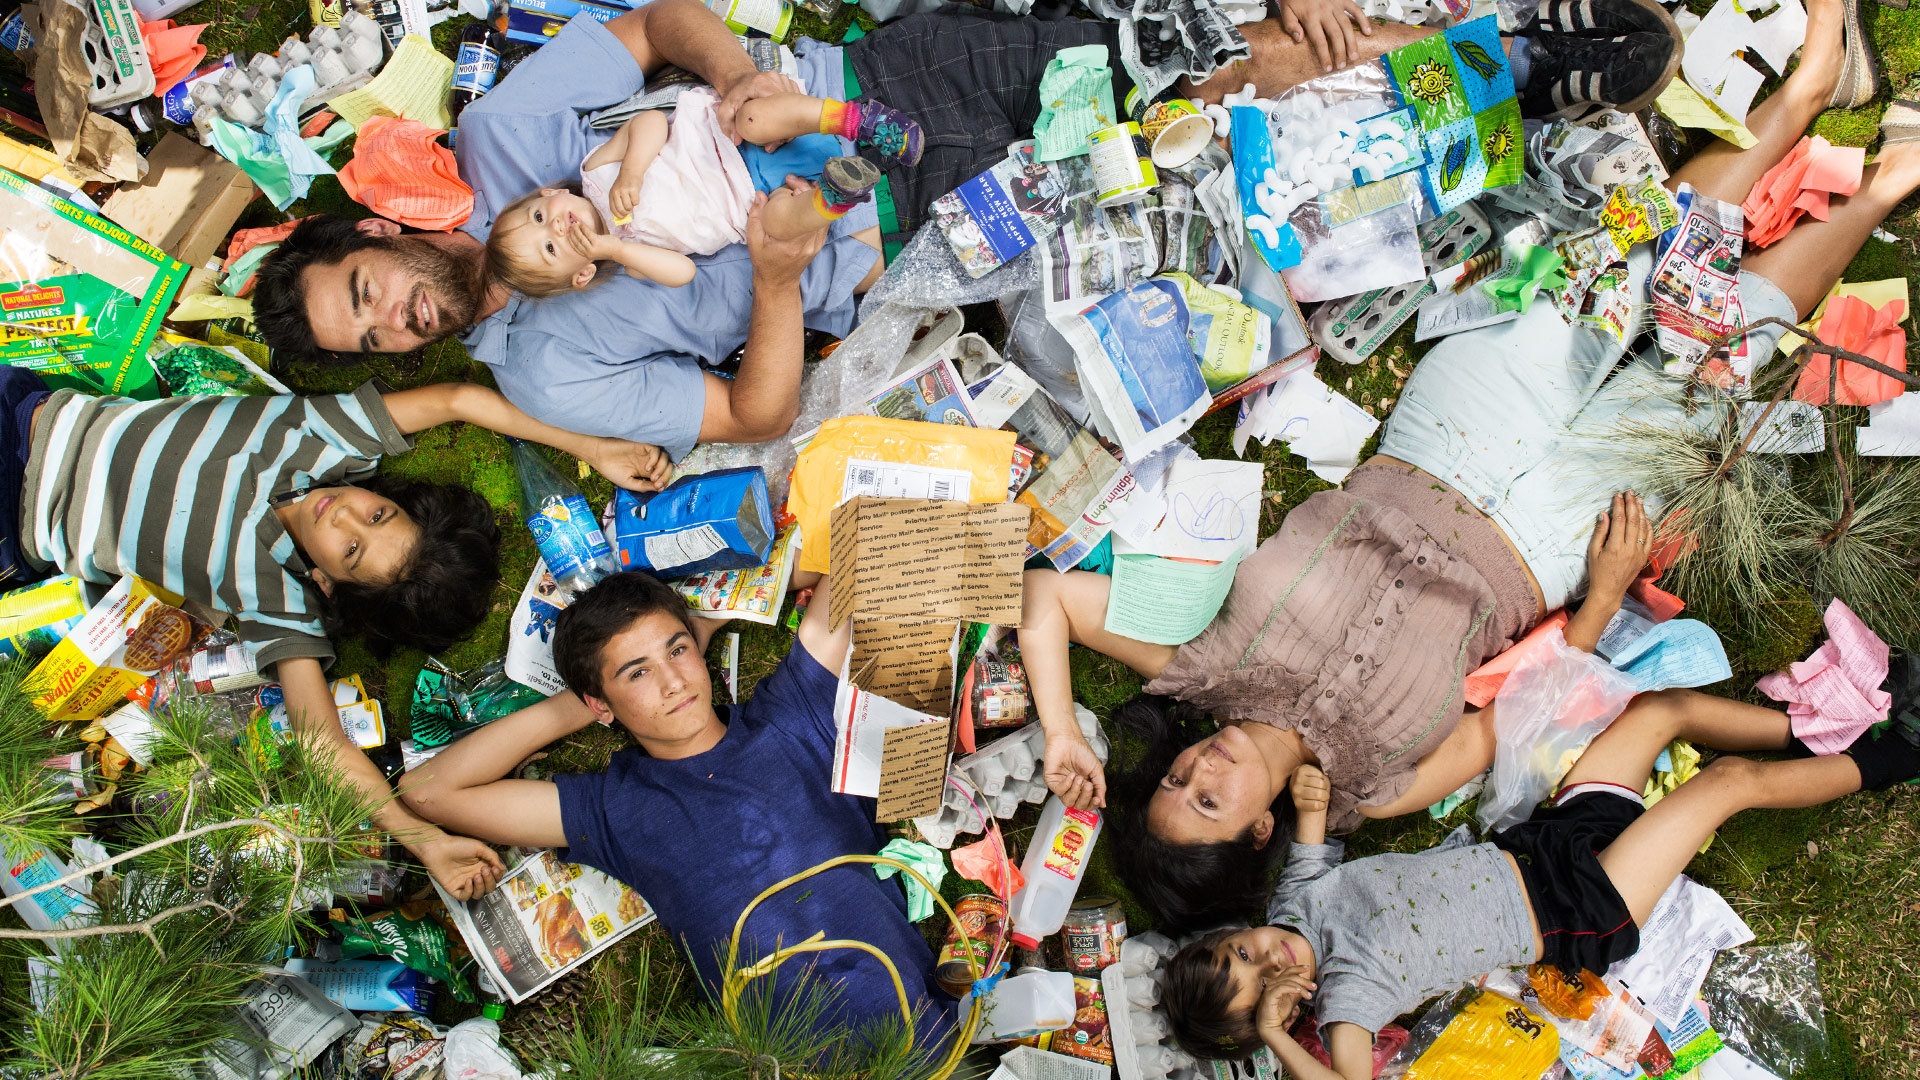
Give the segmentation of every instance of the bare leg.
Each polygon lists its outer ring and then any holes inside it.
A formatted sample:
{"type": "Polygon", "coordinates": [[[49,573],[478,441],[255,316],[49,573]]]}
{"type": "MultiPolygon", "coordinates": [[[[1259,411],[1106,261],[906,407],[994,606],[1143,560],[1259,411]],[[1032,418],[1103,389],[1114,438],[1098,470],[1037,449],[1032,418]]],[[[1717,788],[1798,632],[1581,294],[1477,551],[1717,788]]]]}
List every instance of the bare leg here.
{"type": "Polygon", "coordinates": [[[1775,244],[1746,256],[1743,267],[1770,280],[1794,303],[1799,318],[1806,318],[1834,286],[1874,229],[1905,199],[1920,187],[1920,144],[1908,143],[1886,148],[1877,163],[1866,169],[1860,190],[1854,195],[1831,200],[1829,221],[1804,219],[1775,244]]]}
{"type": "Polygon", "coordinates": [[[1786,748],[1790,735],[1789,719],[1783,712],[1691,690],[1669,690],[1637,696],[1606,730],[1594,739],[1562,781],[1563,786],[1591,782],[1605,782],[1640,791],[1651,774],[1653,762],[1668,744],[1678,737],[1719,750],[1765,750],[1786,748]]]}
{"type": "Polygon", "coordinates": [[[1600,854],[1600,863],[1627,906],[1636,924],[1644,925],[1658,900],[1710,835],[1733,814],[1748,808],[1796,808],[1817,805],[1860,789],[1860,774],[1852,759],[1844,754],[1778,762],[1762,763],[1738,757],[1720,758],[1636,820],[1600,854]]]}
{"type": "MultiPolygon", "coordinates": [[[[1274,18],[1239,27],[1252,49],[1251,59],[1225,67],[1203,82],[1195,83],[1183,77],[1179,84],[1183,95],[1216,105],[1225,94],[1239,91],[1246,83],[1253,83],[1261,96],[1270,96],[1327,73],[1317,58],[1310,43],[1294,41],[1274,18]]],[[[1396,48],[1436,33],[1432,28],[1377,21],[1373,35],[1359,37],[1356,64],[1377,58],[1396,48]]]]}
{"type": "Polygon", "coordinates": [[[748,142],[763,146],[818,132],[821,124],[823,100],[799,93],[783,93],[752,99],[740,107],[736,119],[736,126],[742,138],[748,142]]]}
{"type": "Polygon", "coordinates": [[[1668,182],[1676,190],[1682,181],[1714,199],[1735,204],[1744,202],[1753,185],[1795,146],[1812,120],[1824,110],[1838,82],[1845,56],[1842,32],[1845,15],[1840,0],[1807,0],[1808,25],[1799,65],[1783,85],[1750,113],[1746,124],[1758,142],[1745,151],[1717,138],[1685,164],[1668,182]]]}
{"type": "Polygon", "coordinates": [[[1022,623],[1018,633],[1022,661],[1029,679],[1038,718],[1072,726],[1073,709],[1071,677],[1067,655],[1069,642],[1085,645],[1122,662],[1149,679],[1158,675],[1176,654],[1176,647],[1146,643],[1107,632],[1103,624],[1112,579],[1104,574],[1076,571],[1062,574],[1052,570],[1036,570],[1025,573],[1022,623]]]}

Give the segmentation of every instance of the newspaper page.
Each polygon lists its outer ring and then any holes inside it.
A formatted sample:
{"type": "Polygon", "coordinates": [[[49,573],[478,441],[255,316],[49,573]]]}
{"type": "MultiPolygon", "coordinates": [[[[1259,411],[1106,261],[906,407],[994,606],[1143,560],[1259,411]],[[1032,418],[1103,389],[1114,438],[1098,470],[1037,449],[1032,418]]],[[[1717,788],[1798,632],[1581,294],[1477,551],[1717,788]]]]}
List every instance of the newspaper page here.
{"type": "Polygon", "coordinates": [[[1676,199],[1683,203],[1681,224],[1663,238],[1665,244],[1650,278],[1657,344],[1669,360],[1668,370],[1679,374],[1691,373],[1709,357],[1711,342],[1723,337],[1740,325],[1741,312],[1736,290],[1744,236],[1744,217],[1740,208],[1683,187],[1676,199]]]}
{"type": "Polygon", "coordinates": [[[778,530],[769,563],[759,567],[694,574],[672,583],[672,587],[685,599],[694,614],[719,618],[732,618],[767,625],[777,624],[799,545],[798,523],[790,523],[778,530]]]}
{"type": "Polygon", "coordinates": [[[970,396],[951,360],[941,353],[901,375],[884,388],[866,399],[865,411],[876,416],[901,420],[969,426],[977,426],[970,407],[970,396]]]}
{"type": "Polygon", "coordinates": [[[1188,338],[1189,310],[1178,284],[1166,278],[1152,278],[1101,300],[1077,315],[1049,316],[1075,352],[1076,363],[1098,430],[1119,445],[1126,460],[1135,463],[1184,433],[1205,412],[1212,399],[1188,338]]]}
{"type": "Polygon", "coordinates": [[[1050,232],[1041,237],[1040,259],[1049,315],[1077,313],[1106,296],[1121,291],[1155,273],[1160,263],[1142,203],[1103,208],[1097,205],[1090,157],[1083,156],[1055,162],[1053,167],[1062,184],[1065,200],[1050,232]]]}
{"type": "Polygon", "coordinates": [[[1159,173],[1161,181],[1154,204],[1143,211],[1149,225],[1151,240],[1159,253],[1158,272],[1180,272],[1203,281],[1212,280],[1221,259],[1214,243],[1215,225],[1197,194],[1195,179],[1185,171],[1167,169],[1159,173]]]}
{"type": "Polygon", "coordinates": [[[497,889],[471,902],[458,901],[434,884],[476,961],[514,1004],[521,1002],[635,930],[655,920],[656,914],[637,892],[598,870],[562,861],[552,849],[531,853],[502,878],[497,889]]]}

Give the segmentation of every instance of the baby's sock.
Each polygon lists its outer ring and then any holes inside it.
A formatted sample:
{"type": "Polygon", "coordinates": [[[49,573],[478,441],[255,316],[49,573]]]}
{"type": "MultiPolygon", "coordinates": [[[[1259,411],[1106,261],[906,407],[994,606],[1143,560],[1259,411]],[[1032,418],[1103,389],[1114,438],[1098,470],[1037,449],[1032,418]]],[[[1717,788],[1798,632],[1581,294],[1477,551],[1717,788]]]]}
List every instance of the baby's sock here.
{"type": "Polygon", "coordinates": [[[826,100],[822,104],[819,133],[852,140],[858,135],[860,121],[860,106],[856,103],[826,100]]]}

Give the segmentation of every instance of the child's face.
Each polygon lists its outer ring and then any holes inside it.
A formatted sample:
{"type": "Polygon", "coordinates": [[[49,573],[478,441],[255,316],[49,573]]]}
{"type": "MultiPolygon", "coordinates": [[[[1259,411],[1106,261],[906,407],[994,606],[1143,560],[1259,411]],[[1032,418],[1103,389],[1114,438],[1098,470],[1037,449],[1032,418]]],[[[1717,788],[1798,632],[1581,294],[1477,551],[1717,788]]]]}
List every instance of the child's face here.
{"type": "Polygon", "coordinates": [[[567,236],[575,230],[583,230],[589,235],[601,235],[608,232],[598,212],[587,198],[560,189],[542,189],[540,197],[531,200],[517,210],[518,220],[510,223],[514,230],[509,241],[521,259],[543,269],[554,277],[576,277],[586,270],[590,279],[593,260],[579,252],[567,236]]]}
{"type": "MultiPolygon", "coordinates": [[[[1307,978],[1313,977],[1314,956],[1304,937],[1294,931],[1279,927],[1266,926],[1246,929],[1233,934],[1216,947],[1216,955],[1228,962],[1230,975],[1235,985],[1232,1009],[1237,1013],[1242,1010],[1252,1011],[1257,1007],[1267,984],[1292,968],[1304,967],[1307,978]]],[[[1284,1026],[1290,1027],[1303,999],[1296,999],[1292,1005],[1284,1026]]]]}

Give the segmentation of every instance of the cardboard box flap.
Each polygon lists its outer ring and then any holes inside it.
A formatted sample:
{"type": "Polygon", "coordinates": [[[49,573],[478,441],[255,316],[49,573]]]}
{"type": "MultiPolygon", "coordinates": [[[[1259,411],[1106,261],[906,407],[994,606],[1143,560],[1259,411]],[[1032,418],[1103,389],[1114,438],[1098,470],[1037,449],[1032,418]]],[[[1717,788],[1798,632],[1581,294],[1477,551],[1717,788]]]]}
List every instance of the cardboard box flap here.
{"type": "Polygon", "coordinates": [[[861,689],[884,697],[919,712],[945,714],[951,711],[959,623],[955,620],[871,617],[857,614],[853,618],[852,650],[848,678],[861,689]]]}
{"type": "Polygon", "coordinates": [[[247,204],[259,193],[255,185],[238,167],[179,134],[169,132],[148,156],[149,170],[141,184],[117,191],[102,204],[106,216],[190,267],[203,267],[220,247],[247,204]]]}
{"type": "Polygon", "coordinates": [[[859,495],[834,509],[830,529],[832,575],[830,621],[836,630],[852,614],[958,619],[1004,626],[1019,626],[1029,507],[1016,503],[976,504],[945,500],[887,499],[859,495]]]}

